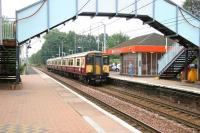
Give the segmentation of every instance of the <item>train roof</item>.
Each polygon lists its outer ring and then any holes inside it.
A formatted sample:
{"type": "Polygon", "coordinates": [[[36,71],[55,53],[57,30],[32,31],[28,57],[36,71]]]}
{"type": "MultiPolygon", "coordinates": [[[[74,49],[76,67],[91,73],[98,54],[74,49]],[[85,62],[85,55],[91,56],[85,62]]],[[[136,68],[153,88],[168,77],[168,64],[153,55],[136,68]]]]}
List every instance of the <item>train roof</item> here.
{"type": "Polygon", "coordinates": [[[46,61],[49,61],[58,59],[62,59],[63,58],[64,59],[78,57],[82,57],[92,53],[103,53],[100,51],[89,51],[87,52],[79,53],[65,56],[63,57],[51,58],[46,61]]]}

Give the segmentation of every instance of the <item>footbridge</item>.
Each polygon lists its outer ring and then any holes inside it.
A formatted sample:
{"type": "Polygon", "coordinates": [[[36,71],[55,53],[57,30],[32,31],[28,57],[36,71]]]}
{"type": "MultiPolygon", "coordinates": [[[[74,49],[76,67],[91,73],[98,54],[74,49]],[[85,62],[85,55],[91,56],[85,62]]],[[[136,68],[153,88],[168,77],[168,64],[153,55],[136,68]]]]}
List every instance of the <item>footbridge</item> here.
{"type": "MultiPolygon", "coordinates": [[[[16,39],[19,45],[24,43],[28,40],[33,38],[56,27],[57,26],[63,24],[68,21],[77,19],[80,16],[103,17],[107,17],[111,18],[116,17],[126,18],[128,20],[133,18],[137,18],[161,32],[166,36],[174,40],[183,46],[187,49],[188,47],[192,51],[198,50],[200,46],[200,19],[194,16],[176,4],[169,0],[42,0],[20,10],[16,11],[16,39]]],[[[172,72],[178,73],[175,69],[171,69],[170,64],[173,64],[178,58],[181,54],[177,53],[175,56],[176,58],[171,59],[165,66],[161,68],[160,73],[164,78],[166,76],[172,72]],[[169,73],[165,73],[164,77],[162,74],[168,70],[169,67],[170,69],[169,73]]],[[[183,69],[190,63],[186,61],[186,64],[180,69],[183,69]]],[[[185,52],[187,56],[191,54],[185,52]]]]}

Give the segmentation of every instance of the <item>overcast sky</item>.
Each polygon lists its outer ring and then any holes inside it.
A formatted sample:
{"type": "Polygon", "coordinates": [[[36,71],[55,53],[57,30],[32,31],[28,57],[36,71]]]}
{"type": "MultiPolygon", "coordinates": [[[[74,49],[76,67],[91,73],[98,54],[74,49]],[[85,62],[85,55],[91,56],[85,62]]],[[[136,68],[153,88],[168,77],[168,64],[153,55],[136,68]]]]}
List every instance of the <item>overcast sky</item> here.
{"type": "MultiPolygon", "coordinates": [[[[132,38],[138,36],[154,32],[158,32],[157,31],[147,25],[143,25],[143,24],[140,20],[134,19],[127,21],[124,19],[117,20],[117,18],[110,19],[104,18],[99,18],[97,17],[92,19],[88,17],[79,17],[76,21],[72,22],[71,21],[69,22],[64,26],[63,25],[58,27],[61,31],[66,32],[72,30],[80,34],[88,34],[90,33],[89,29],[94,27],[98,26],[100,21],[101,21],[106,24],[111,23],[113,24],[112,25],[108,25],[106,29],[107,33],[110,35],[120,32],[124,33],[128,35],[132,38]],[[117,21],[113,23],[112,23],[113,21],[117,21]],[[84,31],[89,31],[87,32],[84,31]]],[[[3,15],[9,18],[15,18],[15,11],[27,6],[33,3],[39,1],[37,0],[2,0],[3,10],[3,15]]],[[[31,55],[36,52],[40,49],[44,40],[42,39],[34,39],[33,38],[31,46],[33,48],[29,50],[29,54],[31,55]]],[[[103,28],[99,28],[99,29],[92,31],[91,34],[98,35],[98,34],[103,32],[103,28]]],[[[185,0],[171,0],[173,1],[179,5],[182,5],[185,0]]]]}

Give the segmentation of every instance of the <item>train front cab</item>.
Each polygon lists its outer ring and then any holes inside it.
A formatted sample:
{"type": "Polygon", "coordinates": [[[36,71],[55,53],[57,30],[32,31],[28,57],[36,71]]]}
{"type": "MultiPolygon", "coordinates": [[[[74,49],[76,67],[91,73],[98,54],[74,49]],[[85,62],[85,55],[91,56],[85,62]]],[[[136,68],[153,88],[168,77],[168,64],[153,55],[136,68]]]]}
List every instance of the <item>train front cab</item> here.
{"type": "Polygon", "coordinates": [[[106,82],[107,80],[107,79],[109,75],[109,56],[107,55],[103,55],[103,78],[106,82]]]}
{"type": "Polygon", "coordinates": [[[92,81],[93,82],[100,82],[105,81],[109,72],[106,70],[106,66],[104,69],[103,65],[104,67],[104,58],[103,60],[102,56],[103,58],[102,53],[91,53],[93,54],[88,54],[86,57],[86,72],[88,80],[92,81]]]}

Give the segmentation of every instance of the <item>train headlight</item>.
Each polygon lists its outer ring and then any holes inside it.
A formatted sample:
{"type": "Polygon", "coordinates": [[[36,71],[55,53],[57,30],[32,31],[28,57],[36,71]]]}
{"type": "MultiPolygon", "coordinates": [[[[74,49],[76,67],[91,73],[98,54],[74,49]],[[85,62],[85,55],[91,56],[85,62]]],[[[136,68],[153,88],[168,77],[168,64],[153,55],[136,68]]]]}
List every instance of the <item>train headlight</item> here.
{"type": "Polygon", "coordinates": [[[109,73],[109,67],[108,66],[104,66],[103,69],[104,74],[105,73],[109,73]]]}
{"type": "Polygon", "coordinates": [[[93,68],[92,65],[87,65],[86,69],[86,73],[92,73],[93,72],[93,68]]]}

